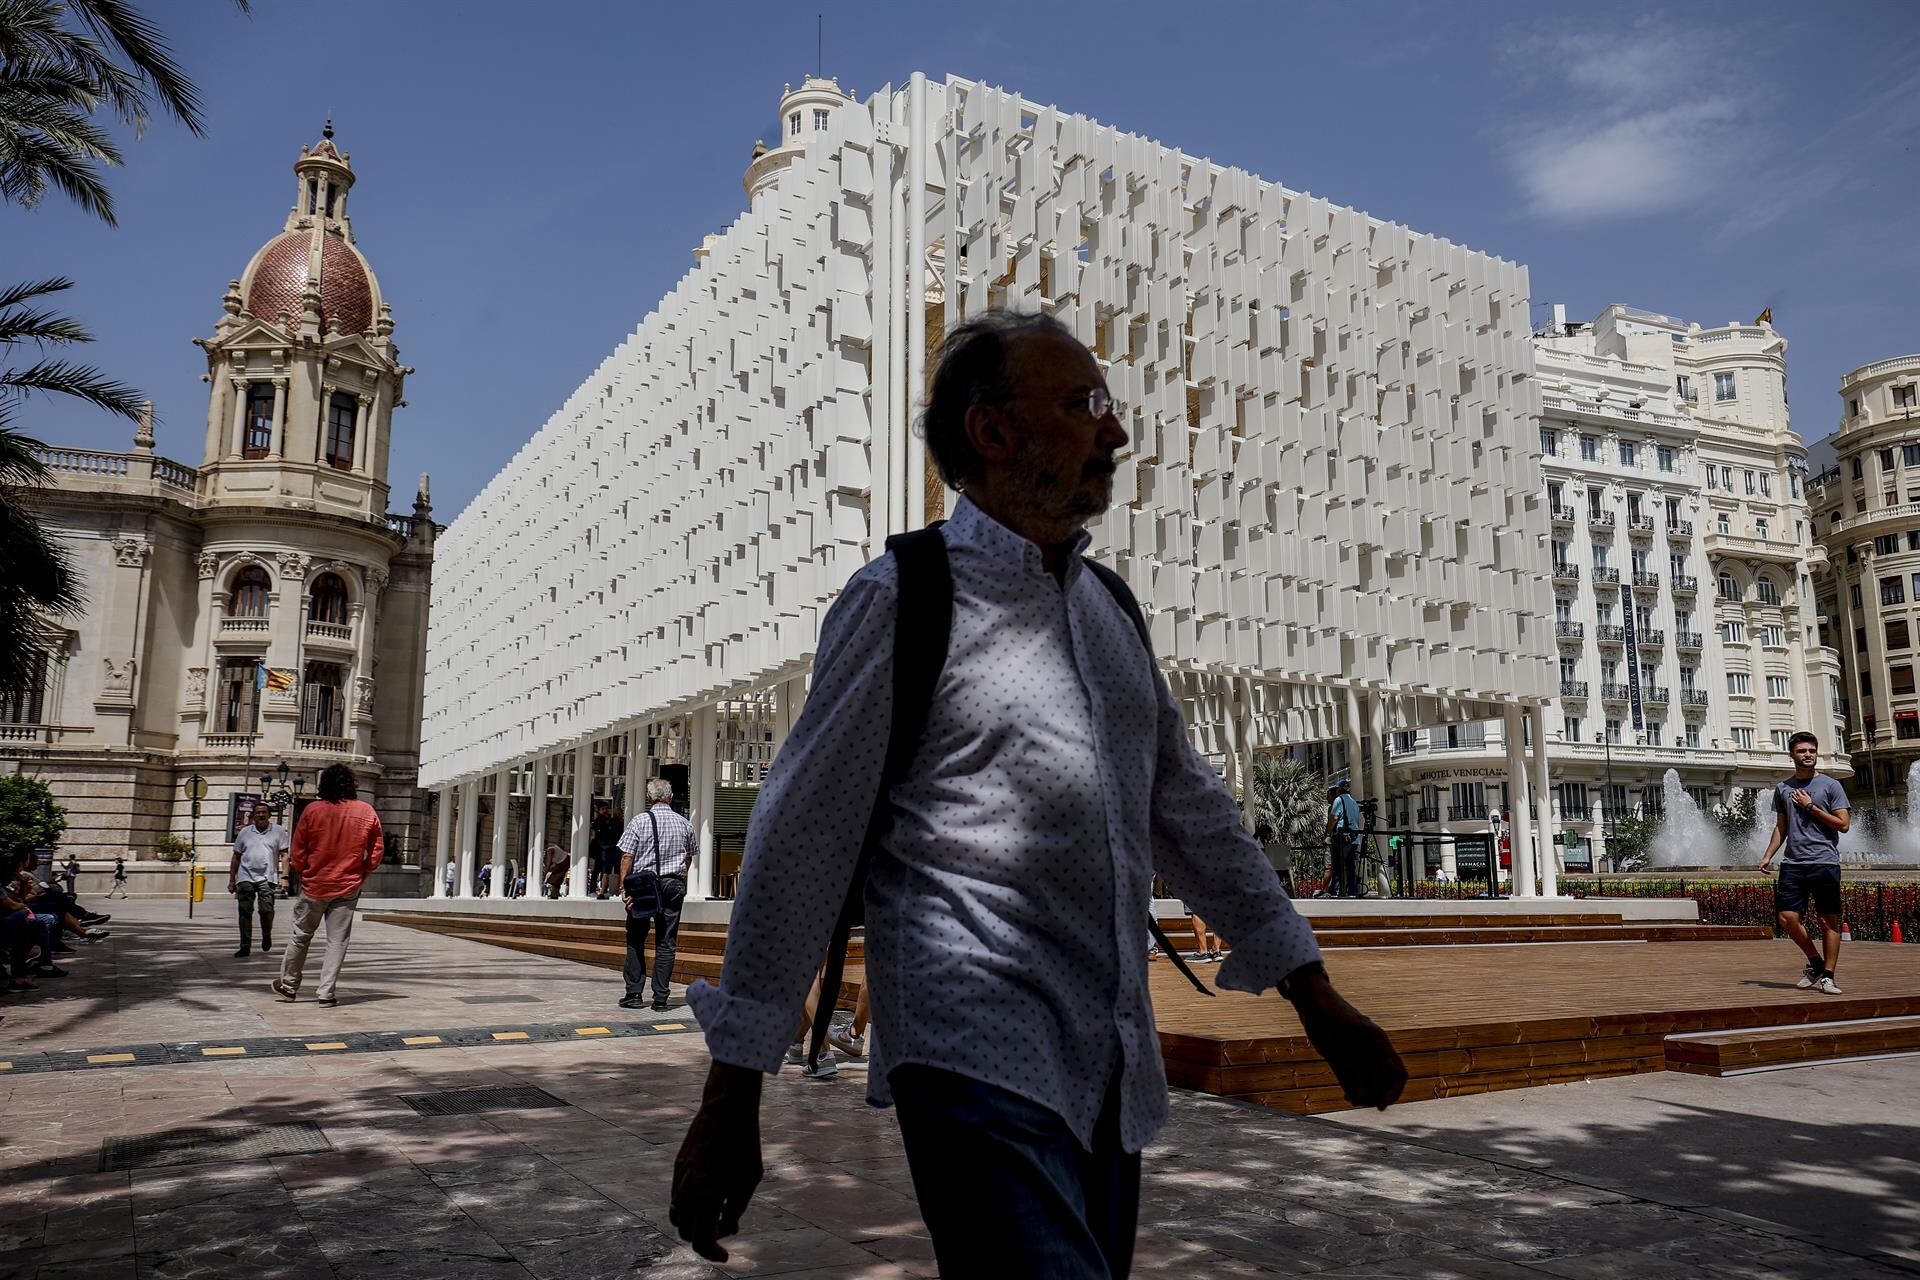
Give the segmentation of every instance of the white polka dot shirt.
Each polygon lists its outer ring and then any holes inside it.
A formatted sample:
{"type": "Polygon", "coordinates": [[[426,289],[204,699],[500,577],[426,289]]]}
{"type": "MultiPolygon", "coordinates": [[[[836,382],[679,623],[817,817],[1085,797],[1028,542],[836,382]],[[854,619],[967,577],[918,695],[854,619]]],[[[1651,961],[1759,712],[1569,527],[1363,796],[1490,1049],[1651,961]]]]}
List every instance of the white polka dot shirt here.
{"type": "MultiPolygon", "coordinates": [[[[1167,1117],[1166,1087],[1147,987],[1147,915],[1155,867],[1234,949],[1215,977],[1218,986],[1258,994],[1320,955],[1309,926],[1295,911],[1221,781],[1190,744],[1176,704],[1121,606],[1080,561],[1078,539],[1062,586],[1044,569],[1040,549],[962,500],[943,530],[955,579],[951,647],[916,758],[890,796],[893,824],[874,860],[866,892],[866,967],[873,1021],[869,1100],[888,1105],[887,1071],[906,1063],[928,1064],[1006,1089],[1057,1112],[1087,1147],[1109,1083],[1121,1072],[1121,1140],[1128,1151],[1143,1148],[1167,1117]]],[[[808,702],[772,767],[754,811],[720,986],[698,983],[688,992],[715,1060],[770,1073],[779,1069],[850,881],[884,764],[892,700],[897,562],[884,555],[855,574],[824,620],[808,702]]]]}

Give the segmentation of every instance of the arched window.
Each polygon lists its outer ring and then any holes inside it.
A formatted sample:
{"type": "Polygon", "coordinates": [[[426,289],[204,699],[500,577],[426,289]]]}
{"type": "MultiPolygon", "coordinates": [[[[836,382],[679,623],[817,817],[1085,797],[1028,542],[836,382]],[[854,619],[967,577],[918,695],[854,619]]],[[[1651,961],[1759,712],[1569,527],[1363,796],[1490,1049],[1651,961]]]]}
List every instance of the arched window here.
{"type": "Polygon", "coordinates": [[[1742,594],[1734,577],[1730,573],[1722,571],[1718,576],[1718,594],[1722,600],[1736,601],[1742,598],[1742,594]]]}
{"type": "Polygon", "coordinates": [[[1756,589],[1758,598],[1761,603],[1771,605],[1780,605],[1780,598],[1777,586],[1771,578],[1763,576],[1756,580],[1756,589]]]}
{"type": "Polygon", "coordinates": [[[271,450],[273,432],[274,386],[268,382],[253,382],[248,384],[243,456],[250,459],[266,458],[271,450]]]}
{"type": "Polygon", "coordinates": [[[337,574],[329,572],[320,575],[315,579],[310,593],[308,617],[310,621],[342,625],[347,623],[348,594],[345,584],[337,574]]]}
{"type": "Polygon", "coordinates": [[[310,662],[306,664],[301,691],[301,712],[300,733],[303,737],[343,737],[345,668],[337,663],[310,662]]]}
{"type": "Polygon", "coordinates": [[[353,463],[355,424],[358,402],[353,395],[336,392],[329,400],[325,444],[325,461],[338,469],[350,469],[353,463]]]}
{"type": "Polygon", "coordinates": [[[268,610],[268,598],[271,588],[271,580],[264,569],[256,565],[244,568],[236,575],[230,592],[228,616],[236,618],[266,618],[268,610]]]}

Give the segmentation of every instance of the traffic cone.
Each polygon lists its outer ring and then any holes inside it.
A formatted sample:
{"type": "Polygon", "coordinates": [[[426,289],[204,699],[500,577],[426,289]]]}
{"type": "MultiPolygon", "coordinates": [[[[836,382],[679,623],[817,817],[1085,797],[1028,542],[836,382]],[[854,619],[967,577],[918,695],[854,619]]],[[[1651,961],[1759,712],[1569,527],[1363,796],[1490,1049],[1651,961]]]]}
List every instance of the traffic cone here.
{"type": "Polygon", "coordinates": [[[1843,920],[1842,937],[1842,942],[1849,942],[1853,941],[1853,936],[1851,932],[1850,924],[1843,920]]]}
{"type": "Polygon", "coordinates": [[[1900,921],[1896,920],[1892,922],[1890,942],[1897,944],[1904,943],[1902,928],[1900,921]]]}

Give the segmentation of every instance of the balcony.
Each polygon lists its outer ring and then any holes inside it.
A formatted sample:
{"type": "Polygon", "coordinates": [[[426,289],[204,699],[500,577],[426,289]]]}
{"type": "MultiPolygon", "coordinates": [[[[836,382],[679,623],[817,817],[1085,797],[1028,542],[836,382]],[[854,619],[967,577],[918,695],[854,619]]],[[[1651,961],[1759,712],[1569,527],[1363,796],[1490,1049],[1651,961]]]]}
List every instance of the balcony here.
{"type": "Polygon", "coordinates": [[[307,735],[296,735],[295,744],[296,750],[341,756],[352,755],[354,747],[353,739],[344,737],[307,735]]]}
{"type": "Polygon", "coordinates": [[[1615,584],[1620,583],[1620,570],[1611,567],[1601,566],[1593,569],[1593,579],[1596,584],[1602,583],[1615,584]]]}
{"type": "Polygon", "coordinates": [[[1643,648],[1664,648],[1666,641],[1665,631],[1655,629],[1643,631],[1637,635],[1637,644],[1643,648]]]}
{"type": "Polygon", "coordinates": [[[1478,804],[1450,805],[1448,809],[1449,821],[1459,821],[1486,820],[1488,815],[1488,809],[1485,803],[1478,804]]]}
{"type": "Polygon", "coordinates": [[[1694,526],[1691,521],[1676,521],[1668,522],[1667,529],[1667,536],[1672,539],[1680,540],[1691,539],[1694,533],[1694,526]]]}
{"type": "Polygon", "coordinates": [[[1556,505],[1551,508],[1551,518],[1554,524],[1570,525],[1576,522],[1577,514],[1573,508],[1561,505],[1556,505]]]}
{"type": "Polygon", "coordinates": [[[230,636],[267,638],[270,628],[269,619],[254,617],[224,617],[221,623],[221,636],[230,636]]]}
{"type": "Polygon", "coordinates": [[[1659,589],[1661,578],[1657,573],[1642,571],[1635,571],[1632,576],[1632,585],[1635,590],[1655,591],[1659,589]]]}
{"type": "Polygon", "coordinates": [[[1643,688],[1642,693],[1642,699],[1644,703],[1663,706],[1668,704],[1670,700],[1670,689],[1665,686],[1650,685],[1643,688]]]}
{"type": "Polygon", "coordinates": [[[1616,624],[1597,624],[1595,630],[1596,639],[1600,644],[1619,645],[1624,644],[1626,636],[1626,631],[1624,627],[1616,624]]]}
{"type": "Polygon", "coordinates": [[[350,645],[352,641],[352,633],[350,625],[308,620],[305,625],[305,634],[308,638],[350,645]]]}
{"type": "Polygon", "coordinates": [[[1704,647],[1704,637],[1702,633],[1690,631],[1678,631],[1675,637],[1675,643],[1677,648],[1684,651],[1701,651],[1704,647]]]}
{"type": "Polygon", "coordinates": [[[1586,805],[1561,805],[1560,810],[1560,816],[1563,821],[1576,822],[1585,822],[1591,820],[1591,808],[1586,805]]]}
{"type": "Polygon", "coordinates": [[[1588,515],[1589,524],[1596,527],[1611,528],[1615,526],[1616,520],[1614,513],[1607,510],[1589,510],[1588,515]]]}
{"type": "Polygon", "coordinates": [[[200,745],[206,749],[232,751],[246,751],[256,740],[258,735],[251,733],[215,733],[201,735],[200,745]]]}
{"type": "Polygon", "coordinates": [[[1698,580],[1695,576],[1675,574],[1672,580],[1672,593],[1676,595],[1696,595],[1698,590],[1698,580]]]}
{"type": "Polygon", "coordinates": [[[1612,702],[1628,702],[1631,697],[1631,690],[1629,685],[1622,683],[1606,683],[1602,685],[1601,697],[1603,701],[1612,702]]]}
{"type": "Polygon", "coordinates": [[[1636,534],[1652,535],[1655,531],[1655,522],[1651,516],[1629,516],[1629,532],[1636,534]]]}
{"type": "Polygon", "coordinates": [[[1694,689],[1683,689],[1681,695],[1682,705],[1689,707],[1699,707],[1704,708],[1710,705],[1708,693],[1704,690],[1694,689]]]}
{"type": "Polygon", "coordinates": [[[1431,824],[1439,821],[1439,810],[1436,806],[1432,808],[1421,808],[1416,811],[1416,819],[1419,824],[1431,824]]]}
{"type": "Polygon", "coordinates": [[[1704,549],[1709,556],[1730,556],[1767,561],[1798,568],[1802,558],[1801,548],[1791,542],[1769,538],[1765,539],[1715,532],[1708,533],[1703,541],[1704,549]]]}
{"type": "Polygon", "coordinates": [[[1588,696],[1589,684],[1584,681],[1572,681],[1562,680],[1560,687],[1560,697],[1568,699],[1576,699],[1585,700],[1588,696]]]}
{"type": "Polygon", "coordinates": [[[1556,624],[1556,635],[1558,639],[1578,641],[1584,638],[1585,628],[1583,623],[1575,621],[1559,620],[1556,624]]]}
{"type": "Polygon", "coordinates": [[[1552,577],[1557,582],[1567,582],[1578,583],[1580,576],[1580,570],[1577,564],[1563,562],[1554,564],[1552,570],[1552,577]]]}

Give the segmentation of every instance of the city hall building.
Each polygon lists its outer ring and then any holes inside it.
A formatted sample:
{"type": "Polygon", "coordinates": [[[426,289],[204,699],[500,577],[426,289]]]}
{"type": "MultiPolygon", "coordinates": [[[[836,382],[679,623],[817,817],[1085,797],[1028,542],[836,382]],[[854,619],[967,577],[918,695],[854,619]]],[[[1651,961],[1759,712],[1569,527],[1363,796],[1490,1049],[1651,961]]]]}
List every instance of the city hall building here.
{"type": "Polygon", "coordinates": [[[163,456],[150,413],[126,452],[51,447],[44,453],[56,482],[37,502],[43,521],[71,553],[88,603],[80,615],[41,621],[51,655],[26,687],[0,690],[0,759],[49,783],[69,817],[61,848],[89,859],[129,857],[137,891],[181,892],[185,879],[154,863],[156,840],[168,834],[195,842],[199,859],[226,862],[235,801],[283,789],[312,797],[319,769],[347,762],[380,814],[399,862],[411,858],[428,820],[416,782],[428,601],[436,540],[424,476],[403,513],[389,512],[388,462],[392,423],[410,369],[400,363],[391,309],[354,237],[347,207],[356,175],[329,128],[295,163],[296,197],[281,230],[256,251],[226,291],[213,335],[201,339],[210,387],[198,466],[163,456]],[[197,823],[184,784],[197,775],[207,784],[197,823]]]}
{"type": "MultiPolygon", "coordinates": [[[[1535,849],[1533,806],[1546,798],[1546,703],[1561,693],[1526,269],[994,87],[918,76],[861,101],[818,78],[789,91],[748,172],[749,211],[695,249],[695,266],[546,421],[436,543],[420,777],[439,794],[434,851],[458,896],[472,896],[484,862],[492,895],[551,844],[573,855],[572,895],[585,895],[589,812],[596,798],[623,809],[644,777],[672,779],[701,836],[692,898],[730,896],[755,784],[802,706],[821,619],[846,580],[896,533],[938,519],[952,505],[911,426],[941,334],[991,306],[1055,314],[1092,348],[1129,413],[1112,509],[1092,527],[1092,551],[1132,584],[1195,740],[1238,790],[1256,752],[1307,742],[1343,743],[1364,794],[1379,794],[1386,734],[1494,718],[1510,729],[1497,772],[1512,804],[1517,848],[1535,849]]],[[[1519,858],[1515,891],[1552,891],[1556,863],[1519,858]]]]}

